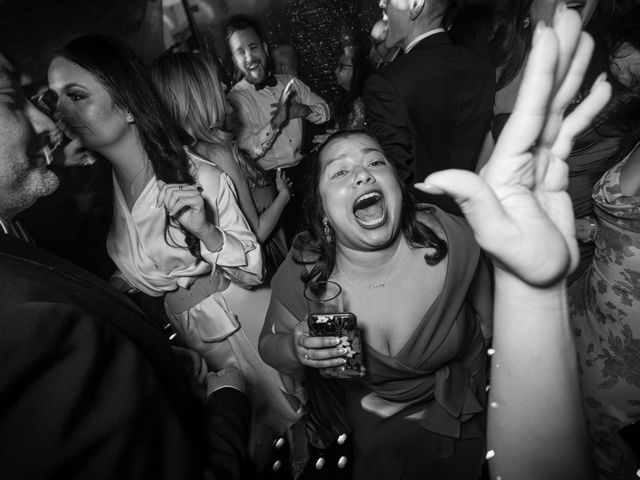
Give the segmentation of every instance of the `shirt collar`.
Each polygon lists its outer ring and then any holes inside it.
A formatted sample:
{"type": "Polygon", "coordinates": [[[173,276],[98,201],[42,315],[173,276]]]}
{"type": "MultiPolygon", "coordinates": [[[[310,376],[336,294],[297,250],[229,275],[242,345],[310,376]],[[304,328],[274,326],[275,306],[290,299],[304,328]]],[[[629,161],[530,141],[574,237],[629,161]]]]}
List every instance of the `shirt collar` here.
{"type": "Polygon", "coordinates": [[[408,53],[417,43],[426,38],[432,35],[439,33],[443,33],[445,32],[444,28],[440,27],[426,32],[420,35],[410,42],[406,49],[405,48],[405,53],[408,53]]]}
{"type": "Polygon", "coordinates": [[[278,82],[277,81],[276,77],[271,73],[268,74],[268,75],[262,83],[258,84],[254,84],[255,91],[259,91],[267,86],[272,88],[276,86],[278,82]]]}

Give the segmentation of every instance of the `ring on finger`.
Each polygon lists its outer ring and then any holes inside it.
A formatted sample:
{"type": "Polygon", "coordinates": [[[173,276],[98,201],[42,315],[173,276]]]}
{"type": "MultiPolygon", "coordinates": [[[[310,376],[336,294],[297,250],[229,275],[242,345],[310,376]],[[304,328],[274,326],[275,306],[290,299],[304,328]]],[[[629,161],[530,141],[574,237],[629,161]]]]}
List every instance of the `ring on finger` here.
{"type": "Polygon", "coordinates": [[[305,349],[304,358],[308,360],[309,360],[308,351],[308,349],[305,349]]]}

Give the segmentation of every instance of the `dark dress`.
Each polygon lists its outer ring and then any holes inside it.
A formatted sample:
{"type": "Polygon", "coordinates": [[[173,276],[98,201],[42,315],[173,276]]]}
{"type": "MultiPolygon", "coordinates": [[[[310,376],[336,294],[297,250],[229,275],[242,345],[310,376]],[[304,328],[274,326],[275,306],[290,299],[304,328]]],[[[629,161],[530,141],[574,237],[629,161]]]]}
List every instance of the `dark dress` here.
{"type": "MultiPolygon", "coordinates": [[[[432,305],[425,305],[424,317],[404,347],[394,356],[387,356],[365,345],[368,375],[364,381],[341,381],[346,417],[352,428],[355,453],[353,479],[422,479],[428,474],[429,479],[476,479],[479,475],[484,452],[485,359],[483,341],[476,315],[466,297],[479,265],[480,251],[465,221],[432,207],[424,214],[436,217],[446,235],[449,249],[446,277],[442,291],[432,305]],[[384,401],[404,405],[398,413],[385,418],[364,410],[361,402],[364,396],[373,394],[384,401]]],[[[305,318],[304,287],[300,277],[305,267],[294,261],[291,253],[272,280],[273,295],[302,322],[305,318]]],[[[340,413],[335,411],[331,415],[336,418],[340,413]]],[[[307,378],[307,384],[313,380],[313,376],[307,378]]],[[[380,302],[385,302],[382,291],[380,302]]]]}

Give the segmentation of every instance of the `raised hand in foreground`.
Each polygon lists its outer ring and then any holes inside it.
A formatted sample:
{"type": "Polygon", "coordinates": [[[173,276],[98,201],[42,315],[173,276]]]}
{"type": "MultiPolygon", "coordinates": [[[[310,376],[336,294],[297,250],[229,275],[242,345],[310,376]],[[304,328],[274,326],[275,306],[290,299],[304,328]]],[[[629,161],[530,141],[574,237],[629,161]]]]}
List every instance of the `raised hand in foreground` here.
{"type": "Polygon", "coordinates": [[[532,48],[514,110],[502,133],[488,162],[478,175],[468,171],[452,170],[436,172],[415,187],[431,194],[446,193],[454,198],[469,222],[481,247],[492,256],[497,267],[509,271],[532,285],[550,285],[564,278],[577,265],[579,253],[575,237],[572,205],[566,190],[568,183],[568,168],[565,161],[571,150],[575,136],[588,126],[610,98],[611,89],[604,76],[598,78],[590,93],[572,113],[564,119],[564,112],[578,92],[593,50],[593,40],[581,30],[580,16],[560,5],[551,28],[540,22],[535,31],[532,48]]]}

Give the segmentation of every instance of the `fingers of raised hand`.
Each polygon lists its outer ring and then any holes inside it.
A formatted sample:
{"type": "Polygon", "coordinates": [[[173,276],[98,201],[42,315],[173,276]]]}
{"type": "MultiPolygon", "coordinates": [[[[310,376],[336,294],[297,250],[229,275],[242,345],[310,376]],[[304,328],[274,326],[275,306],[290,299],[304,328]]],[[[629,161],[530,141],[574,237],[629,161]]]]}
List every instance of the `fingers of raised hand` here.
{"type": "MultiPolygon", "coordinates": [[[[594,46],[592,38],[587,34],[583,32],[578,35],[579,41],[571,55],[571,62],[563,78],[557,86],[557,90],[552,100],[546,124],[539,144],[550,147],[554,143],[561,128],[564,112],[576,96],[579,90],[590,61],[594,46]]],[[[561,55],[567,52],[560,52],[561,55]]]]}
{"type": "MultiPolygon", "coordinates": [[[[428,176],[423,183],[414,185],[416,188],[431,194],[446,194],[454,199],[461,209],[473,230],[478,241],[483,248],[490,250],[493,246],[490,239],[491,232],[498,232],[495,226],[501,222],[505,214],[494,189],[497,185],[492,185],[475,173],[464,170],[457,170],[451,169],[434,173],[428,176]]],[[[502,179],[496,178],[491,181],[497,184],[502,179]]]]}
{"type": "Polygon", "coordinates": [[[603,109],[608,102],[611,96],[611,85],[605,80],[606,76],[602,74],[593,85],[589,94],[563,121],[560,130],[554,143],[551,149],[554,155],[562,159],[566,159],[571,152],[575,137],[592,123],[597,114],[603,109]]]}
{"type": "Polygon", "coordinates": [[[514,109],[498,139],[490,161],[495,159],[502,160],[529,150],[536,142],[544,126],[549,103],[554,87],[555,68],[558,51],[558,42],[552,29],[540,24],[534,34],[534,45],[530,53],[524,72],[514,109]]]}
{"type": "Polygon", "coordinates": [[[560,2],[556,10],[553,20],[552,27],[555,33],[558,43],[558,56],[555,74],[555,81],[556,87],[559,87],[563,82],[567,73],[574,62],[574,53],[581,40],[582,19],[578,13],[572,10],[567,9],[565,2],[560,2]]]}

